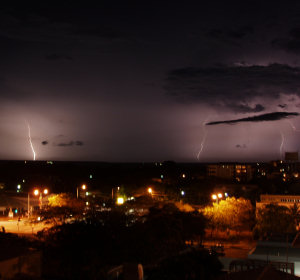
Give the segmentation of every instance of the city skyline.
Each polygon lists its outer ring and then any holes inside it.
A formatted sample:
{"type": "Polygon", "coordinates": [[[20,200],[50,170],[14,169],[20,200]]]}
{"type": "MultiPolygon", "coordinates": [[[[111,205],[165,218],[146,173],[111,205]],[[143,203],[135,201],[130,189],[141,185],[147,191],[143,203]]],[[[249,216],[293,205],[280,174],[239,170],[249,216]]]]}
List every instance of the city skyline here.
{"type": "Polygon", "coordinates": [[[299,152],[300,123],[299,119],[300,95],[300,21],[298,15],[300,11],[300,3],[293,1],[277,3],[246,1],[240,3],[216,1],[201,4],[190,1],[139,2],[120,1],[90,5],[84,2],[74,3],[70,1],[34,3],[29,2],[18,4],[5,3],[0,11],[1,72],[0,77],[0,160],[35,160],[114,161],[120,162],[173,160],[180,162],[204,162],[237,161],[250,162],[283,159],[285,152],[299,152]]]}

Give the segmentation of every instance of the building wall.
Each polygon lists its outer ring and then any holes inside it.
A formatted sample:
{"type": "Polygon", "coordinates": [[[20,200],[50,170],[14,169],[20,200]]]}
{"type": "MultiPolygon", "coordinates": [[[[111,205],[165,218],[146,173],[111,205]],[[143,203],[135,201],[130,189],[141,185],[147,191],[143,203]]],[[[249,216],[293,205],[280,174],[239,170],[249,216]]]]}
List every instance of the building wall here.
{"type": "Polygon", "coordinates": [[[259,208],[269,204],[277,204],[281,206],[291,207],[296,203],[300,203],[300,195],[268,195],[264,194],[266,195],[260,195],[260,202],[256,202],[256,208],[259,208]]]}
{"type": "Polygon", "coordinates": [[[208,165],[207,170],[207,175],[220,178],[227,179],[235,180],[239,182],[246,182],[250,181],[253,177],[253,168],[251,165],[241,164],[229,164],[223,163],[225,164],[214,164],[208,165]]]}

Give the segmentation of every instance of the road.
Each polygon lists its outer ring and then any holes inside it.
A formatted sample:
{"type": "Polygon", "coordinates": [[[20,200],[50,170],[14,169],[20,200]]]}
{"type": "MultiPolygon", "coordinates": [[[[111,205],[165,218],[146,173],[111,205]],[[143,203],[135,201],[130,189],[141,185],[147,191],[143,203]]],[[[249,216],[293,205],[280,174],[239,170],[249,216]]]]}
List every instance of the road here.
{"type": "MultiPolygon", "coordinates": [[[[248,254],[253,247],[255,247],[256,243],[255,241],[240,241],[238,242],[226,242],[222,243],[222,245],[224,248],[225,257],[229,258],[233,258],[246,259],[248,255],[248,254]]],[[[216,242],[206,241],[204,244],[205,248],[210,248],[210,246],[212,246],[216,244],[216,242]]]]}
{"type": "Polygon", "coordinates": [[[49,227],[49,225],[45,225],[44,223],[40,223],[30,224],[28,220],[29,219],[21,219],[23,220],[19,221],[16,219],[4,219],[0,220],[0,231],[2,231],[4,226],[5,232],[6,232],[18,234],[23,235],[30,235],[35,234],[39,231],[45,228],[49,227]]]}

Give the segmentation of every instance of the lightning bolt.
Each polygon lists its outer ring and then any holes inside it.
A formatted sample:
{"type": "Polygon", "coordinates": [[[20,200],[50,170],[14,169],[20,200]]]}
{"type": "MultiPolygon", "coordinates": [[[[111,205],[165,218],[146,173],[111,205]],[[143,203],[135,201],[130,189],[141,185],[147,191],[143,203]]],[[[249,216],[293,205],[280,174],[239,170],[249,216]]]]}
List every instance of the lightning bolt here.
{"type": "Polygon", "coordinates": [[[207,136],[206,123],[209,118],[209,117],[202,123],[203,137],[200,145],[200,149],[197,155],[197,158],[199,161],[200,157],[200,156],[204,148],[205,143],[207,136]]]}
{"type": "Polygon", "coordinates": [[[284,133],[283,135],[282,131],[280,131],[281,137],[280,152],[280,159],[284,158],[283,157],[283,149],[285,140],[284,133]]]}
{"type": "Polygon", "coordinates": [[[35,162],[36,158],[36,155],[33,145],[31,137],[31,131],[29,123],[26,121],[26,122],[28,129],[28,136],[30,145],[33,155],[33,159],[35,162]]]}

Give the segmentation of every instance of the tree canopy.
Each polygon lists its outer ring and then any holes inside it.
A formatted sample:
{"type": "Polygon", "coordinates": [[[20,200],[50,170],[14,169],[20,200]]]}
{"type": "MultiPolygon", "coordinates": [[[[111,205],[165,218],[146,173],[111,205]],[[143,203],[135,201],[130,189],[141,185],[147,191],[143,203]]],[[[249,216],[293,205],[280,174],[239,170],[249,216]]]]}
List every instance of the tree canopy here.
{"type": "Polygon", "coordinates": [[[204,216],[210,221],[210,226],[217,229],[222,230],[230,229],[239,231],[242,230],[249,230],[253,224],[254,220],[254,210],[250,200],[242,198],[237,198],[232,197],[225,200],[218,201],[220,203],[215,203],[211,206],[205,207],[203,211],[204,216]]]}
{"type": "MultiPolygon", "coordinates": [[[[256,224],[254,230],[255,236],[266,237],[270,236],[273,234],[280,234],[293,233],[296,231],[295,220],[295,216],[290,214],[294,214],[295,208],[290,209],[286,207],[275,204],[269,204],[257,209],[256,216],[256,224]]],[[[300,214],[296,212],[298,216],[300,214]]]]}

